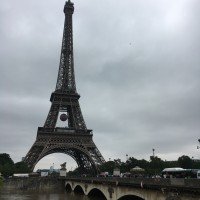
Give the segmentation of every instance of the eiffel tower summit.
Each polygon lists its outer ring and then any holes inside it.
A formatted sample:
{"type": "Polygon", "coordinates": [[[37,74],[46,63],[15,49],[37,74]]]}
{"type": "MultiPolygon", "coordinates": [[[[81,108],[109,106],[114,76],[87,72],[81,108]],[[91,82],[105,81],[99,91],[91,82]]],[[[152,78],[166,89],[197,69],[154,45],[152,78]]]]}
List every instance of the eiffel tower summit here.
{"type": "Polygon", "coordinates": [[[51,95],[50,99],[51,103],[50,109],[43,127],[38,127],[36,140],[27,154],[24,160],[32,170],[33,170],[38,161],[49,154],[56,153],[63,153],[69,155],[76,161],[79,168],[83,173],[88,172],[95,174],[98,170],[98,166],[105,161],[103,157],[93,141],[93,137],[92,130],[88,129],[84,120],[79,103],[80,96],[77,92],[76,87],[74,69],[73,42],[72,17],[74,10],[74,4],[69,0],[65,3],[64,10],[65,18],[60,61],[57,80],[55,91],[51,95]],[[59,120],[64,123],[64,127],[59,127],[58,124],[59,120]]]}

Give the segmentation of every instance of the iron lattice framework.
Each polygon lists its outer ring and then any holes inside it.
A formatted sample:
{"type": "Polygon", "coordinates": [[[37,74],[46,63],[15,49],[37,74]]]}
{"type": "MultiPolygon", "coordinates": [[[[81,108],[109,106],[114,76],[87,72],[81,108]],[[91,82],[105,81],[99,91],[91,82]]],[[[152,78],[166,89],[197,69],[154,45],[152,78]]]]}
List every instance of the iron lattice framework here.
{"type": "Polygon", "coordinates": [[[33,170],[38,161],[44,157],[50,154],[55,153],[63,153],[67,154],[73,158],[77,163],[81,170],[85,172],[89,170],[91,172],[96,173],[99,165],[105,162],[104,159],[94,143],[92,137],[92,130],[87,129],[85,122],[83,118],[79,102],[80,95],[77,93],[76,88],[74,70],[73,43],[72,16],[74,11],[74,7],[73,3],[68,0],[64,7],[65,19],[63,36],[59,68],[57,82],[55,91],[51,95],[50,100],[52,104],[46,120],[44,126],[38,128],[37,137],[35,142],[27,154],[24,160],[32,170],[33,170]],[[58,122],[58,116],[62,113],[66,113],[67,119],[65,127],[57,127],[56,125],[58,122]]]}

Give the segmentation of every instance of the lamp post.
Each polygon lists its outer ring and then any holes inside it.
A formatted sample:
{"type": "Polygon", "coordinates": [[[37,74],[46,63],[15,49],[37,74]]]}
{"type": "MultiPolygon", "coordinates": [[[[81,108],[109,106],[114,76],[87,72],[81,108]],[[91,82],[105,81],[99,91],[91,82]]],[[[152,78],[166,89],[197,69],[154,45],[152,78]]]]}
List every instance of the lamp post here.
{"type": "Polygon", "coordinates": [[[126,154],[126,161],[128,161],[128,154],[126,154]]]}
{"type": "Polygon", "coordinates": [[[155,156],[155,150],[156,149],[152,148],[153,154],[153,158],[152,162],[153,162],[154,173],[154,177],[156,177],[156,173],[155,164],[155,158],[154,160],[155,156]]]}
{"type": "MultiPolygon", "coordinates": [[[[200,149],[200,146],[197,146],[197,149],[200,149]]],[[[199,144],[200,143],[200,139],[198,139],[199,144]]]]}
{"type": "Polygon", "coordinates": [[[154,148],[152,149],[153,153],[153,159],[155,156],[155,149],[154,148]]]}

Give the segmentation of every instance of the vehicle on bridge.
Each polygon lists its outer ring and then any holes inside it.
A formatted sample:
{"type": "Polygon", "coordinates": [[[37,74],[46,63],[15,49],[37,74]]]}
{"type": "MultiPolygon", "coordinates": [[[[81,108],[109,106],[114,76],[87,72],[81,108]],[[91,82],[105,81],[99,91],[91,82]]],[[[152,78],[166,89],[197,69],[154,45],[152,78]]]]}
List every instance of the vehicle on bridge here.
{"type": "Polygon", "coordinates": [[[115,168],[113,171],[113,177],[120,177],[121,176],[120,171],[120,169],[119,168],[115,168]]]}
{"type": "Polygon", "coordinates": [[[180,168],[176,167],[178,168],[165,168],[161,173],[163,178],[196,178],[200,179],[200,169],[186,169],[180,168]]]}
{"type": "Polygon", "coordinates": [[[14,175],[13,173],[13,177],[29,177],[29,174],[27,173],[23,173],[19,174],[15,173],[14,175]]]}
{"type": "Polygon", "coordinates": [[[108,177],[109,175],[109,173],[107,172],[102,172],[97,176],[100,177],[108,177]]]}

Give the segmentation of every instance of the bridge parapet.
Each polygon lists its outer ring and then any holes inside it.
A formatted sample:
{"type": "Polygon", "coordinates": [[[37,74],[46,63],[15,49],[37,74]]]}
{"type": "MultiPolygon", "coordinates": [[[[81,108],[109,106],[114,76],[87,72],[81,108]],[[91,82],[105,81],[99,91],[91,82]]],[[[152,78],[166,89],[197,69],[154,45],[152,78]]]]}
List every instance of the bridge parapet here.
{"type": "Polygon", "coordinates": [[[88,183],[106,183],[112,185],[131,186],[140,186],[157,187],[155,186],[161,187],[165,186],[166,187],[183,187],[193,189],[200,189],[200,179],[193,179],[173,178],[169,179],[159,178],[120,178],[108,177],[104,178],[102,177],[98,178],[94,177],[69,177],[65,179],[67,180],[78,181],[88,183]]]}

